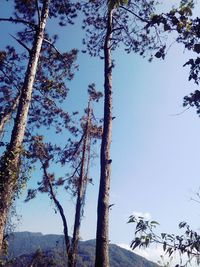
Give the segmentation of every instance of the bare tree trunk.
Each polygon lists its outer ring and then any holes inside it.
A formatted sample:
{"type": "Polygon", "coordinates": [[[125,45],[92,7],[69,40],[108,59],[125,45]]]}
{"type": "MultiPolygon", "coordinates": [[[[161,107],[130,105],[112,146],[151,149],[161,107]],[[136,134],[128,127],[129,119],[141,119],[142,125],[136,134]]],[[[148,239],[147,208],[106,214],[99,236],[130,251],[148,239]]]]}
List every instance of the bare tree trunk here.
{"type": "Polygon", "coordinates": [[[42,44],[44,38],[44,34],[46,23],[48,17],[50,0],[44,0],[43,5],[40,23],[36,33],[34,42],[26,72],[24,83],[20,97],[17,113],[15,120],[10,143],[6,152],[4,156],[1,160],[0,173],[0,250],[1,250],[3,238],[4,230],[9,209],[12,202],[17,184],[19,174],[20,162],[20,157],[25,130],[27,122],[27,118],[32,96],[33,85],[36,73],[39,58],[42,44]]]}
{"type": "Polygon", "coordinates": [[[110,186],[111,166],[110,151],[112,128],[112,63],[111,56],[110,41],[112,34],[112,10],[108,11],[107,26],[107,31],[105,39],[104,48],[104,75],[105,79],[104,84],[104,120],[102,140],[101,146],[100,165],[101,165],[100,184],[98,201],[97,220],[96,246],[96,252],[95,267],[109,267],[109,196],[110,186]]]}
{"type": "MultiPolygon", "coordinates": [[[[65,245],[66,245],[66,253],[69,259],[70,249],[70,241],[68,233],[68,227],[66,218],[62,206],[56,197],[56,196],[53,189],[49,176],[46,170],[45,164],[41,162],[42,164],[43,169],[45,177],[47,180],[49,188],[49,192],[54,202],[54,203],[58,210],[60,214],[63,224],[65,245]]],[[[68,262],[68,266],[71,266],[69,260],[68,262]]]]}
{"type": "Polygon", "coordinates": [[[70,248],[70,241],[68,233],[68,229],[67,222],[64,212],[64,211],[60,203],[57,199],[53,191],[53,189],[51,183],[49,183],[50,185],[50,192],[52,193],[50,193],[56,206],[57,207],[61,217],[63,223],[63,227],[64,237],[66,248],[66,253],[68,257],[68,265],[66,266],[71,266],[70,259],[69,260],[70,248]]]}
{"type": "Polygon", "coordinates": [[[88,169],[86,165],[90,163],[88,162],[86,163],[87,159],[88,145],[89,138],[91,110],[90,105],[90,101],[89,99],[88,108],[87,121],[86,125],[85,134],[82,153],[81,166],[78,189],[77,196],[76,209],[75,214],[74,227],[73,234],[70,257],[71,266],[69,267],[74,267],[76,266],[78,250],[78,244],[80,236],[80,230],[82,213],[84,202],[84,198],[86,189],[87,181],[87,177],[88,169]]]}
{"type": "Polygon", "coordinates": [[[0,117],[0,137],[3,137],[4,133],[5,124],[9,121],[12,115],[12,114],[16,109],[18,105],[20,96],[18,95],[14,100],[11,106],[11,107],[8,108],[0,117]]]}

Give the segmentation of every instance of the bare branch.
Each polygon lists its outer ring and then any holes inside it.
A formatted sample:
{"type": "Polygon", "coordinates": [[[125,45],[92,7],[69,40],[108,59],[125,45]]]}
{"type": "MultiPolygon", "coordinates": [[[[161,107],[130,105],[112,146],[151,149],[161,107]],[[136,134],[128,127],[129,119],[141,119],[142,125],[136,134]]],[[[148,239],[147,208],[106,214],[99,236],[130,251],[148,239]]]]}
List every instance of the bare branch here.
{"type": "Polygon", "coordinates": [[[171,114],[171,116],[177,116],[181,115],[189,109],[190,109],[191,106],[188,107],[179,113],[175,114],[171,114]]]}
{"type": "Polygon", "coordinates": [[[62,219],[64,231],[65,243],[66,245],[67,255],[69,255],[70,249],[70,241],[68,233],[68,226],[67,222],[62,205],[61,205],[54,192],[50,177],[49,178],[49,174],[47,172],[46,166],[44,162],[40,159],[40,160],[44,174],[48,184],[49,190],[49,192],[54,202],[54,203],[58,210],[62,219]]]}
{"type": "Polygon", "coordinates": [[[62,55],[59,50],[55,47],[53,43],[46,39],[42,40],[47,43],[51,46],[52,46],[55,51],[61,56],[62,56],[62,55]]]}
{"type": "Polygon", "coordinates": [[[118,31],[120,31],[124,28],[122,27],[118,27],[120,28],[115,28],[111,31],[113,32],[118,31]]]}
{"type": "Polygon", "coordinates": [[[21,23],[29,26],[35,29],[37,29],[37,25],[35,25],[35,24],[25,20],[21,19],[14,19],[11,17],[9,18],[0,18],[0,21],[7,21],[13,23],[21,23]]]}
{"type": "Polygon", "coordinates": [[[125,10],[133,15],[143,22],[149,23],[149,21],[141,17],[132,11],[125,7],[120,5],[119,7],[125,10]]]}
{"type": "Polygon", "coordinates": [[[12,35],[11,34],[9,35],[13,38],[22,46],[29,52],[29,55],[31,53],[31,49],[24,44],[23,42],[12,35]]]}

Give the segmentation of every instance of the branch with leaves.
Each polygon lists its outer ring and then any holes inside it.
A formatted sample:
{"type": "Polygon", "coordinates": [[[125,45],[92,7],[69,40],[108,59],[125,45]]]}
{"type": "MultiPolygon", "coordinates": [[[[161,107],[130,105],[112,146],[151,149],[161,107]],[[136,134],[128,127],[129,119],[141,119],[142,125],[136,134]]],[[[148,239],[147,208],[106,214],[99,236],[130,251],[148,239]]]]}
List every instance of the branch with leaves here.
{"type": "Polygon", "coordinates": [[[179,225],[179,229],[181,229],[185,232],[181,235],[178,235],[165,233],[157,234],[156,232],[156,228],[159,224],[159,222],[146,220],[142,217],[138,217],[134,216],[130,216],[128,223],[135,223],[135,236],[132,241],[130,246],[133,250],[137,248],[146,248],[153,244],[157,244],[162,245],[163,251],[166,255],[171,256],[179,252],[180,258],[180,265],[177,263],[176,267],[188,266],[191,262],[195,261],[198,266],[200,263],[200,234],[196,231],[192,230],[190,226],[185,222],[181,222],[179,225]],[[182,257],[188,257],[184,264],[183,262],[182,257]]]}

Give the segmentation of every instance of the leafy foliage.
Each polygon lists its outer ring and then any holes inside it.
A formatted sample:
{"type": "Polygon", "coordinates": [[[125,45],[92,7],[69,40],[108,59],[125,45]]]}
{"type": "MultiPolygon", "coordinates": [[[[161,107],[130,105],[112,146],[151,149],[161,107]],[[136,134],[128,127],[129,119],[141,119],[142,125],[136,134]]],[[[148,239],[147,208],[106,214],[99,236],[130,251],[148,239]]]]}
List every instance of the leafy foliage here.
{"type": "MultiPolygon", "coordinates": [[[[28,149],[26,152],[27,157],[29,160],[31,165],[35,164],[38,160],[48,169],[53,163],[59,164],[63,167],[68,164],[68,169],[71,170],[64,177],[60,177],[56,178],[54,174],[50,174],[52,185],[53,187],[57,188],[61,186],[64,186],[66,190],[70,190],[75,197],[78,189],[78,182],[80,175],[81,164],[82,158],[82,153],[85,135],[86,128],[88,117],[88,109],[85,109],[84,114],[80,119],[80,127],[71,124],[71,135],[68,139],[64,147],[64,148],[55,144],[49,142],[45,143],[44,141],[44,137],[40,135],[32,136],[28,149]]],[[[102,131],[102,127],[100,124],[98,127],[98,121],[96,118],[91,107],[91,115],[89,129],[89,140],[90,140],[86,149],[92,158],[92,153],[90,152],[92,144],[94,145],[98,139],[101,139],[102,131]]],[[[29,189],[26,201],[28,201],[36,196],[37,192],[49,192],[45,174],[42,181],[38,183],[38,189],[29,189]]],[[[88,86],[88,90],[90,101],[94,102],[95,100],[97,103],[102,96],[101,92],[96,91],[94,83],[88,86]]],[[[92,183],[92,179],[88,177],[84,178],[90,183],[92,183]]]]}
{"type": "MultiPolygon", "coordinates": [[[[29,121],[28,119],[29,128],[26,134],[31,133],[35,129],[45,126],[48,128],[52,125],[56,127],[56,132],[60,132],[63,125],[66,127],[69,122],[69,114],[61,108],[61,104],[66,98],[68,90],[66,83],[66,79],[71,80],[74,74],[74,62],[77,56],[77,50],[74,49],[69,52],[60,53],[55,46],[57,35],[50,37],[46,31],[44,39],[35,81],[31,108],[29,114],[29,121]],[[57,113],[57,118],[54,117],[57,113]]],[[[13,37],[23,49],[27,51],[22,53],[17,53],[15,48],[9,46],[0,52],[0,116],[4,117],[9,111],[14,117],[15,113],[12,109],[13,104],[19,95],[23,85],[25,74],[26,65],[28,64],[29,57],[34,48],[34,41],[40,24],[43,1],[34,1],[16,0],[14,3],[14,12],[12,16],[8,18],[0,18],[0,21],[6,21],[17,24],[23,24],[23,29],[21,26],[17,33],[17,37],[13,37]]],[[[71,24],[76,16],[79,9],[79,4],[74,4],[69,1],[54,1],[50,3],[49,19],[54,19],[61,25],[71,24]]]]}
{"type": "Polygon", "coordinates": [[[196,107],[197,111],[197,114],[200,114],[200,91],[198,90],[196,90],[188,96],[185,96],[184,99],[183,106],[185,107],[187,106],[196,107]]]}
{"type": "MultiPolygon", "coordinates": [[[[108,3],[112,9],[115,7],[113,11],[113,19],[111,45],[111,50],[115,50],[120,44],[124,45],[124,48],[127,53],[133,52],[138,53],[141,55],[150,54],[151,56],[151,51],[160,47],[160,38],[159,40],[156,27],[150,31],[145,26],[149,21],[152,14],[153,14],[156,1],[138,1],[108,1],[108,3]]],[[[102,52],[104,44],[104,39],[106,31],[106,14],[105,10],[107,9],[105,1],[100,0],[96,1],[91,1],[83,6],[83,11],[85,15],[83,23],[83,27],[86,31],[86,37],[83,41],[85,48],[84,52],[88,52],[92,56],[99,56],[103,58],[102,52]]]]}
{"type": "MultiPolygon", "coordinates": [[[[170,12],[166,13],[157,14],[153,14],[150,21],[146,26],[146,28],[151,29],[152,25],[158,27],[162,30],[167,33],[176,33],[176,42],[184,45],[184,48],[193,53],[194,57],[189,59],[183,66],[189,66],[190,69],[188,79],[189,81],[193,80],[198,86],[200,79],[199,75],[200,69],[200,58],[195,55],[200,53],[200,17],[193,17],[193,9],[195,5],[195,1],[191,0],[182,0],[178,8],[173,8],[170,12]]],[[[200,97],[199,92],[197,89],[196,91],[187,96],[184,97],[183,104],[184,107],[196,107],[197,113],[198,115],[200,111],[199,107],[200,97]]],[[[164,45],[156,52],[155,57],[164,59],[167,52],[166,45],[164,45]]]]}
{"type": "Polygon", "coordinates": [[[131,243],[131,247],[133,250],[138,247],[142,247],[145,248],[152,244],[162,244],[163,250],[167,255],[171,256],[177,252],[179,252],[181,256],[185,255],[189,258],[183,265],[182,258],[180,260],[180,265],[176,265],[176,267],[186,266],[190,264],[193,259],[198,266],[200,263],[200,236],[198,232],[191,229],[191,227],[185,222],[181,222],[178,227],[184,231],[183,235],[178,235],[165,233],[157,234],[155,231],[155,229],[158,224],[156,221],[150,221],[146,220],[142,217],[130,216],[128,223],[135,223],[136,226],[135,231],[135,237],[131,243]]]}
{"type": "MultiPolygon", "coordinates": [[[[77,12],[80,8],[80,4],[78,2],[74,3],[69,0],[55,0],[51,2],[49,16],[52,20],[53,19],[57,18],[61,26],[63,26],[69,23],[73,23],[74,18],[77,16],[77,12]]],[[[30,23],[36,24],[38,22],[41,9],[40,5],[41,5],[43,1],[41,0],[36,1],[26,0],[14,0],[15,6],[14,8],[16,12],[15,13],[13,17],[15,19],[22,19],[30,23]]],[[[10,1],[12,0],[8,0],[6,1],[10,1]]]]}

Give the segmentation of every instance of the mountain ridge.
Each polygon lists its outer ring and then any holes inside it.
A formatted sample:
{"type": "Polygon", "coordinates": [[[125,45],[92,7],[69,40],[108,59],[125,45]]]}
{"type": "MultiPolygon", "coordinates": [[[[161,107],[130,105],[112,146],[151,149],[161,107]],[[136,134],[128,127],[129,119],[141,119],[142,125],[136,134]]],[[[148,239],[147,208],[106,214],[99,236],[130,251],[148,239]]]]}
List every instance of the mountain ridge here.
{"type": "MultiPolygon", "coordinates": [[[[34,267],[45,266],[49,267],[51,266],[62,267],[66,266],[67,258],[65,252],[65,247],[63,235],[55,234],[43,234],[39,232],[35,233],[24,231],[22,232],[16,232],[11,234],[8,239],[8,252],[7,261],[8,263],[3,266],[8,267],[12,266],[15,267],[26,267],[30,265],[33,260],[37,259],[36,262],[37,262],[39,258],[40,263],[33,265],[34,267]]],[[[110,256],[110,267],[160,267],[155,263],[151,262],[144,258],[130,251],[119,246],[114,244],[110,244],[109,248],[110,256]]],[[[92,240],[80,241],[79,246],[79,253],[78,258],[77,267],[93,267],[95,258],[95,239],[90,239],[92,240]]]]}

